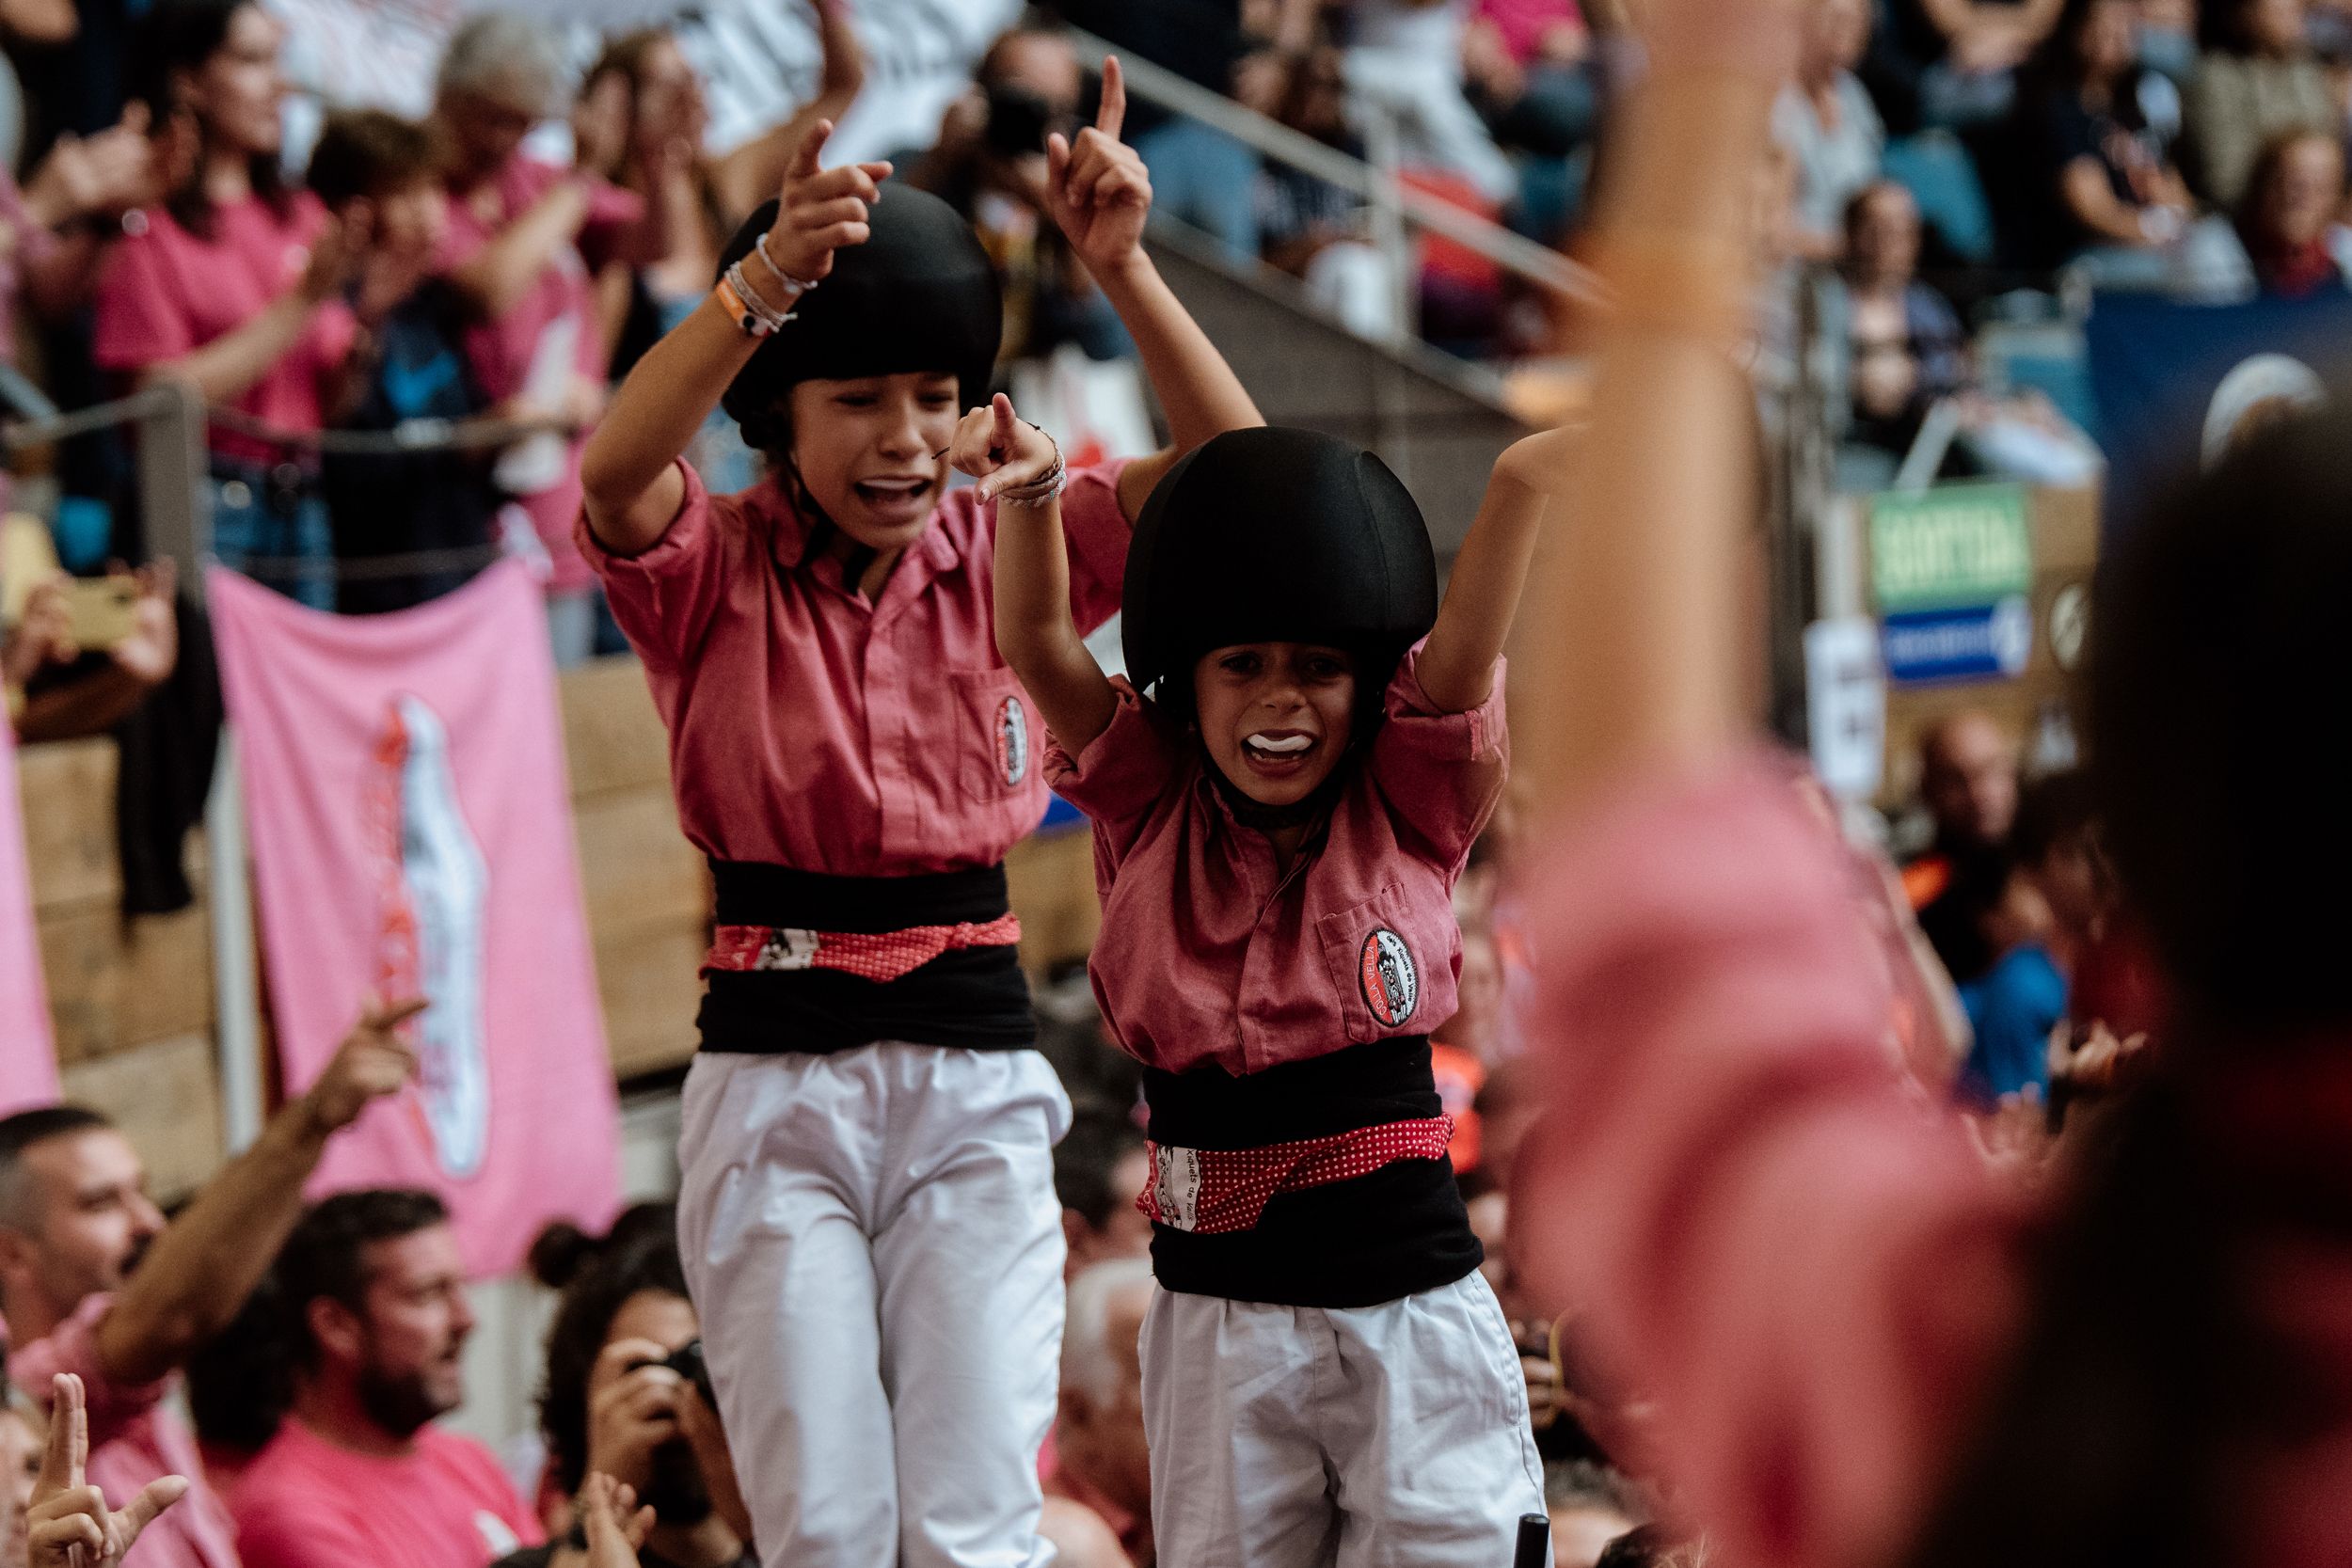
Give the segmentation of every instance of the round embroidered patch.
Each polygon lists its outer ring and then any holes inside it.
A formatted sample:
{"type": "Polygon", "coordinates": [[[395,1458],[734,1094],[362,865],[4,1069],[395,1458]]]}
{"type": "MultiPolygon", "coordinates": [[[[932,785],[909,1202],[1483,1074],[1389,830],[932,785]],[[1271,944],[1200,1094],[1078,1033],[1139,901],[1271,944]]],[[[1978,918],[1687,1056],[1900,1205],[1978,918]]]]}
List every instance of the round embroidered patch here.
{"type": "Polygon", "coordinates": [[[1410,1019],[1418,1004],[1419,978],[1413,958],[1402,938],[1387,928],[1377,928],[1365,939],[1359,957],[1359,979],[1363,996],[1375,1018],[1384,1026],[1396,1027],[1410,1019]]]}
{"type": "Polygon", "coordinates": [[[1023,704],[1019,696],[1008,696],[1001,705],[996,722],[996,752],[1000,772],[1008,785],[1018,785],[1025,780],[1029,767],[1029,736],[1023,704]]]}

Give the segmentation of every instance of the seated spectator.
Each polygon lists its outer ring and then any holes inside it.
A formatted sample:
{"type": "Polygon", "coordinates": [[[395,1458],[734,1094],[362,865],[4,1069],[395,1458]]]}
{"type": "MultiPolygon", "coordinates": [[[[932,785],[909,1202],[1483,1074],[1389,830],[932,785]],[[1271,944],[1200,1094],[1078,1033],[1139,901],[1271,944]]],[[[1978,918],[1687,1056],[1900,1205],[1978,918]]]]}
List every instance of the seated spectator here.
{"type": "MultiPolygon", "coordinates": [[[[328,115],[309,166],[310,187],[363,249],[359,277],[351,297],[358,331],[345,388],[332,418],[337,428],[386,433],[415,420],[462,420],[490,409],[461,351],[471,315],[469,302],[434,271],[446,227],[446,203],[427,128],[380,110],[350,110],[328,115]]],[[[486,453],[442,449],[373,455],[329,454],[321,472],[339,560],[352,562],[413,553],[484,549],[493,542],[499,499],[486,453]]],[[[346,614],[388,611],[418,605],[459,586],[485,561],[469,567],[453,563],[386,578],[350,573],[339,584],[337,607],[346,614]]]]}
{"type": "MultiPolygon", "coordinates": [[[[590,69],[580,89],[584,114],[612,114],[629,128],[613,178],[646,202],[659,226],[665,254],[633,269],[610,269],[601,282],[604,337],[615,345],[609,375],[620,380],[650,346],[685,319],[709,294],[723,245],[751,212],[779,190],[791,153],[814,119],[840,120],[863,89],[866,63],[845,0],[816,0],[822,61],[818,95],[766,133],[718,156],[705,153],[708,111],[702,81],[673,33],[662,26],[636,30],[612,40],[590,69]],[[610,107],[585,107],[610,98],[610,107]]],[[[688,456],[713,494],[733,493],[757,483],[761,463],[723,410],[715,410],[688,456]]]]}
{"type": "Polygon", "coordinates": [[[135,710],[171,675],[178,659],[178,629],[173,598],[177,569],[167,559],[135,574],[119,571],[112,576],[129,578],[130,609],[126,626],[103,648],[82,649],[75,640],[70,595],[74,590],[63,575],[33,587],[24,615],[0,631],[0,690],[5,690],[6,715],[19,739],[27,742],[73,738],[106,733],[135,710]]]}
{"type": "MultiPolygon", "coordinates": [[[[256,0],[160,0],[140,22],[133,48],[132,90],[159,127],[182,129],[194,150],[160,204],[145,210],[98,277],[92,356],[99,367],[135,386],[178,382],[213,404],[297,436],[323,429],[346,367],[355,324],[342,296],[358,255],[350,238],[308,193],[288,187],[280,171],[283,28],[256,0]]],[[[315,609],[333,603],[332,539],[314,468],[286,445],[215,422],[210,434],[213,552],[231,567],[254,562],[254,573],[315,609]]]]}
{"type": "Polygon", "coordinates": [[[1059,1402],[1054,1433],[1056,1466],[1044,1482],[1046,1495],[1083,1506],[1103,1520],[1136,1568],[1148,1568],[1153,1560],[1151,1511],[1151,1474],[1142,1404],[1139,1339],[1154,1287],[1150,1262],[1139,1257],[1098,1262],[1071,1280],[1063,1337],[1059,1402]]]}
{"type": "Polygon", "coordinates": [[[2317,55],[2306,40],[2304,0],[2224,0],[2212,11],[2211,44],[2201,56],[2186,100],[2185,167],[2200,195],[2222,209],[2236,209],[2246,198],[2260,152],[2281,134],[2299,130],[2342,141],[2346,117],[2317,55]]]}
{"type": "Polygon", "coordinates": [[[1904,886],[1919,914],[1920,927],[1956,983],[1974,979],[1989,966],[1994,955],[1986,946],[1981,918],[1999,897],[2009,877],[2009,840],[2018,803],[2017,746],[1991,714],[1969,708],[1941,720],[1923,732],[1919,741],[1919,794],[1932,825],[1931,844],[1903,872],[1904,886]]]}
{"type": "Polygon", "coordinates": [[[304,1214],[278,1257],[277,1270],[292,1369],[292,1405],[277,1434],[246,1469],[232,1500],[244,1568],[479,1568],[541,1538],[540,1528],[487,1449],[432,1424],[463,1402],[462,1348],[473,1326],[460,1256],[441,1200],[422,1191],[365,1190],[330,1196],[304,1214]]]}
{"type": "Polygon", "coordinates": [[[1987,947],[1996,955],[1986,973],[1960,987],[1976,1039],[1960,1079],[1963,1095],[1989,1107],[2021,1095],[2039,1101],[2048,1099],[2051,1034],[2068,1015],[2068,979],[2077,957],[2099,936],[2113,904],[2110,879],[2095,842],[2088,784],[2079,774],[2060,774],[2040,781],[2022,796],[2013,833],[2014,870],[2001,898],[1983,917],[1987,947]]]}
{"type": "Polygon", "coordinates": [[[1344,66],[1351,96],[1362,112],[1386,116],[1393,122],[1400,156],[1408,166],[1456,177],[1495,208],[1509,203],[1518,194],[1518,175],[1466,97],[1464,16],[1454,0],[1357,0],[1344,9],[1345,43],[1344,66]]]}
{"type": "MultiPolygon", "coordinates": [[[[1220,244],[1232,261],[1245,265],[1255,261],[1260,249],[1253,201],[1259,157],[1249,147],[1213,126],[1138,103],[1131,105],[1125,139],[1144,160],[1152,182],[1154,212],[1204,231],[1220,244]]],[[[1064,0],[1057,9],[1073,25],[1223,96],[1234,93],[1252,45],[1243,29],[1240,0],[1064,0]]],[[[1284,0],[1286,17],[1299,13],[1298,0],[1284,0]]]]}
{"type": "MultiPolygon", "coordinates": [[[[1371,210],[1362,196],[1277,160],[1260,169],[1257,186],[1258,227],[1267,263],[1302,280],[1316,304],[1361,338],[1387,341],[1403,328],[1397,269],[1372,241],[1371,210]]],[[[1299,64],[1276,116],[1286,125],[1352,157],[1362,158],[1364,146],[1347,123],[1344,71],[1337,49],[1321,45],[1299,64]]]]}
{"type": "Polygon", "coordinates": [[[226,1165],[168,1227],[147,1194],[144,1165],[126,1139],[96,1112],[67,1105],[26,1111],[0,1120],[0,1307],[9,1327],[11,1373],[30,1388],[46,1389],[58,1372],[73,1372],[87,1389],[90,1481],[124,1503],[166,1474],[188,1477],[190,1493],[146,1538],[145,1568],[239,1568],[236,1534],[227,1510],[206,1479],[189,1433],[168,1402],[183,1361],[233,1320],[301,1212],[301,1191],[331,1137],[378,1097],[399,1090],[415,1073],[415,1056],[391,1032],[413,1006],[370,1013],[346,1039],[314,1086],[273,1116],[254,1146],[226,1165]]]}
{"type": "Polygon", "coordinates": [[[1593,1568],[1609,1544],[1647,1522],[1648,1513],[1635,1487],[1620,1473],[1595,1462],[1553,1460],[1545,1465],[1545,1490],[1553,1550],[1553,1568],[1593,1568]]]}
{"type": "Polygon", "coordinates": [[[1152,1236],[1150,1222],[1135,1205],[1152,1177],[1145,1138],[1131,1117],[1111,1108],[1086,1106],[1074,1115],[1071,1130],[1054,1150],[1055,1185],[1063,1212],[1063,1230],[1067,1246],[1065,1278],[1073,1278],[1096,1263],[1114,1259],[1146,1256],[1152,1236]]]}
{"type": "Polygon", "coordinates": [[[1909,451],[1930,405],[1961,390],[1968,379],[1964,328],[1947,298],[1916,276],[1922,231],[1917,205],[1905,186],[1880,181],[1851,197],[1844,214],[1844,263],[1838,274],[1839,288],[1829,296],[1824,325],[1840,324],[1843,329],[1846,399],[1845,439],[1899,457],[1909,451]]]}
{"type": "MultiPolygon", "coordinates": [[[[578,1494],[592,1472],[628,1485],[654,1518],[638,1552],[644,1568],[730,1568],[757,1562],[729,1515],[743,1517],[734,1472],[723,1443],[701,1452],[691,1438],[694,1416],[714,1430],[716,1418],[702,1402],[699,1320],[690,1300],[677,1254],[674,1217],[668,1227],[620,1231],[566,1288],[548,1334],[546,1381],[540,1396],[541,1431],[548,1448],[548,1482],[567,1498],[578,1494]]],[[[548,1568],[561,1548],[543,1544],[508,1555],[499,1568],[548,1568]]],[[[585,1538],[575,1532],[569,1547],[584,1551],[585,1538]]]]}
{"type": "Polygon", "coordinates": [[[2237,217],[2238,234],[2247,250],[2259,290],[2272,298],[2301,299],[2345,293],[2345,232],[2341,223],[2346,193],[2346,167],[2344,142],[2328,133],[2290,131],[2265,147],[2255,162],[2237,217]]]}
{"type": "Polygon", "coordinates": [[[994,40],[978,63],[974,87],[949,105],[936,144],[927,153],[898,159],[912,183],[940,197],[972,223],[1005,285],[1001,361],[1046,356],[1064,344],[1075,344],[1095,360],[1132,354],[1133,344],[1116,312],[1073,255],[1060,229],[1045,215],[1046,136],[1057,131],[1067,138],[1075,133],[1086,78],[1068,34],[1054,26],[1034,24],[1012,28],[994,40]]]}
{"type": "Polygon", "coordinates": [[[1813,261],[1835,261],[1845,249],[1847,209],[1852,198],[1878,179],[1886,132],[1876,109],[1854,71],[1869,38],[1870,15],[1867,0],[1819,0],[1806,18],[1796,79],[1780,94],[1773,115],[1774,136],[1794,161],[1796,177],[1792,241],[1797,256],[1813,261]]]}
{"type": "Polygon", "coordinates": [[[1589,142],[1598,125],[1602,98],[1592,38],[1577,0],[1476,0],[1464,39],[1465,71],[1471,98],[1500,144],[1548,157],[1564,157],[1589,142]]]}
{"type": "Polygon", "coordinates": [[[602,409],[611,346],[603,341],[594,277],[608,262],[635,262],[660,248],[642,200],[612,184],[604,175],[626,156],[627,123],[597,124],[602,145],[583,138],[577,166],[566,168],[525,155],[520,144],[533,126],[558,110],[565,73],[561,43],[546,26],[519,15],[489,11],[470,17],[452,38],[438,71],[436,121],[445,135],[444,181],[450,196],[449,218],[439,261],[480,323],[469,334],[468,354],[484,394],[532,414],[560,419],[576,434],[532,438],[507,451],[496,470],[501,486],[518,499],[547,562],[550,634],[559,664],[578,663],[596,649],[598,602],[592,576],[571,539],[580,506],[580,447],[602,409]]]}
{"type": "Polygon", "coordinates": [[[2134,0],[2068,0],[2066,11],[2036,63],[2037,87],[2027,108],[2032,132],[2028,171],[2041,201],[2037,230],[2046,261],[2072,263],[2096,287],[2201,293],[2225,293],[2241,285],[2246,274],[2244,252],[2225,224],[2201,220],[2171,155],[2181,133],[2179,96],[2169,82],[2138,65],[2134,0]]]}

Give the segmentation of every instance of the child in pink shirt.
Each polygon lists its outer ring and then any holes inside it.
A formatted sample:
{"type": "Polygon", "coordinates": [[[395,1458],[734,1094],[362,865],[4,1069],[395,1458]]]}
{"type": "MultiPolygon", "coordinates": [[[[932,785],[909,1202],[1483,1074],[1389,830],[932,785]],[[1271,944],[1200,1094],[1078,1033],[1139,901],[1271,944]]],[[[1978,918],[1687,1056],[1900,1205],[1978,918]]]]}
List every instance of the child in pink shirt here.
{"type": "Polygon", "coordinates": [[[961,431],[955,458],[1007,500],[996,584],[998,641],[1049,721],[1048,777],[1092,818],[1104,921],[1089,968],[1111,1033],[1145,1065],[1155,1177],[1142,1202],[1152,1218],[1156,1293],[1141,1344],[1157,1550],[1167,1568],[1233,1568],[1379,1560],[1466,1568],[1509,1562],[1520,1518],[1544,1507],[1518,1359],[1454,1180],[1427,1031],[1454,1012],[1460,949],[1451,893],[1504,781],[1501,653],[1544,507],[1518,472],[1551,450],[1541,436],[1505,455],[1439,609],[1428,536],[1409,493],[1377,459],[1331,437],[1278,428],[1230,433],[1208,443],[1163,480],[1141,518],[1123,595],[1127,678],[1105,679],[1067,612],[1051,445],[999,401],[961,431]]]}
{"type": "MultiPolygon", "coordinates": [[[[1064,1249],[1049,1151],[1068,1124],[1069,1103],[1035,1040],[1001,858],[1041,817],[1047,800],[1029,700],[995,649],[991,612],[998,515],[982,490],[947,491],[946,454],[961,409],[985,398],[1002,330],[996,276],[971,228],[933,196],[885,180],[888,165],[820,168],[821,122],[801,143],[780,199],[755,214],[725,249],[714,294],[638,362],[585,452],[582,553],[603,578],[667,722],[681,820],[714,861],[719,919],[682,1131],[681,1245],[724,1419],[766,1560],[1002,1568],[1043,1563],[1036,1455],[1055,1402],[1064,1249]],[[743,494],[712,498],[680,455],[721,404],[769,459],[769,478],[743,494]]],[[[1257,417],[1246,394],[1152,269],[1139,244],[1150,190],[1140,161],[1116,139],[1124,102],[1116,67],[1106,65],[1102,121],[1048,150],[1052,213],[1131,329],[1181,450],[1257,417]]],[[[1176,453],[1068,475],[1075,567],[1064,613],[1097,624],[1115,610],[1132,513],[1176,453]]]]}

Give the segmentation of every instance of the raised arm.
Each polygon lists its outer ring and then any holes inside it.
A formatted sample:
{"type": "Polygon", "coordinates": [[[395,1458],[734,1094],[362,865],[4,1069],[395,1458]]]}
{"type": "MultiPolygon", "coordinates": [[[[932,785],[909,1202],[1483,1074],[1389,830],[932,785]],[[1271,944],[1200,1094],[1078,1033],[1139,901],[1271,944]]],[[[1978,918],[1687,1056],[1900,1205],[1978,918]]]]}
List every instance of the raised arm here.
{"type": "Polygon", "coordinates": [[[1120,484],[1121,507],[1132,519],[1157,481],[1178,457],[1223,431],[1263,425],[1263,417],[1221,355],[1168,287],[1141,245],[1151,204],[1150,180],[1140,158],[1120,140],[1126,103],[1121,71],[1116,55],[1104,63],[1102,101],[1097,121],[1071,143],[1057,133],[1047,139],[1046,207],[1130,332],[1170,428],[1172,447],[1130,466],[1120,484]]]}
{"type": "MultiPolygon", "coordinates": [[[[761,341],[745,333],[715,293],[644,355],[624,382],[582,454],[581,475],[587,521],[598,543],[615,555],[639,555],[660,541],[684,499],[684,483],[675,464],[761,341]]],[[[831,273],[834,249],[867,239],[867,204],[876,200],[891,166],[877,163],[821,169],[818,157],[832,124],[820,120],[807,131],[785,181],[776,223],[768,235],[770,252],[789,276],[815,283],[831,273]]],[[[755,266],[743,276],[756,287],[766,273],[755,266]]]]}
{"type": "Polygon", "coordinates": [[[423,1008],[422,1001],[410,1001],[367,1011],[310,1090],[273,1116],[254,1146],[227,1165],[154,1241],[148,1255],[114,1299],[95,1333],[95,1351],[110,1380],[130,1386],[156,1381],[229,1325],[269,1267],[302,1212],[304,1188],[332,1135],[349,1124],[375,1099],[401,1089],[417,1070],[414,1052],[394,1034],[399,1024],[423,1008]]]}
{"type": "Polygon", "coordinates": [[[1454,562],[1437,621],[1418,661],[1416,673],[1424,693],[1439,712],[1466,712],[1483,704],[1491,693],[1493,667],[1508,637],[1527,580],[1544,521],[1559,512],[1559,496],[1566,484],[1570,437],[1564,430],[1521,438],[1498,460],[1477,515],[1454,562]]]}
{"type": "Polygon", "coordinates": [[[951,465],[980,479],[979,497],[998,505],[994,562],[994,614],[997,647],[1040,708],[1055,739],[1074,757],[1108,726],[1117,707],[1116,693],[1082,640],[1071,615],[1069,575],[1058,500],[1061,458],[1046,433],[1016,420],[1009,399],[998,393],[989,408],[973,410],[961,420],[950,449],[951,465]]]}
{"type": "Polygon", "coordinates": [[[781,124],[720,157],[711,172],[714,189],[730,222],[739,221],[780,183],[810,125],[819,120],[838,122],[862,92],[866,82],[866,59],[852,23],[849,0],[811,0],[818,16],[822,59],[818,93],[781,124]]]}
{"type": "Polygon", "coordinates": [[[1599,216],[1597,256],[1616,305],[1599,328],[1597,381],[1556,549],[1545,552],[1539,596],[1552,632],[1528,649],[1530,701],[1514,717],[1518,757],[1547,796],[1577,795],[1645,765],[1672,765],[1725,749],[1740,733],[1744,626],[1740,563],[1756,521],[1755,417],[1750,388],[1729,356],[1747,304],[1744,213],[1777,89],[1790,68],[1800,7],[1778,2],[1661,7],[1651,71],[1612,137],[1611,196],[1599,216]]]}

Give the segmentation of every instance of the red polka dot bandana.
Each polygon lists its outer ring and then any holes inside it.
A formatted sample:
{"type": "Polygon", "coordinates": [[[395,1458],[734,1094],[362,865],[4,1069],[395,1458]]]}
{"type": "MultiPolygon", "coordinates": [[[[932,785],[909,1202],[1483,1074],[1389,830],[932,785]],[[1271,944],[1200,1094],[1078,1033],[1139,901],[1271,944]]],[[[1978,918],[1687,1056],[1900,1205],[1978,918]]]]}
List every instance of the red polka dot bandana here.
{"type": "Polygon", "coordinates": [[[1451,1116],[1383,1124],[1331,1136],[1240,1150],[1206,1150],[1149,1145],[1153,1177],[1136,1206],[1154,1221],[1186,1232],[1211,1234],[1253,1228],[1274,1195],[1362,1177],[1402,1159],[1437,1159],[1445,1155],[1455,1125],[1451,1116]]]}
{"type": "Polygon", "coordinates": [[[702,973],[827,969],[850,974],[884,984],[900,978],[950,950],[1015,944],[1022,935],[1017,916],[1009,913],[989,922],[924,926],[885,933],[842,933],[750,926],[719,926],[703,965],[702,973]]]}

